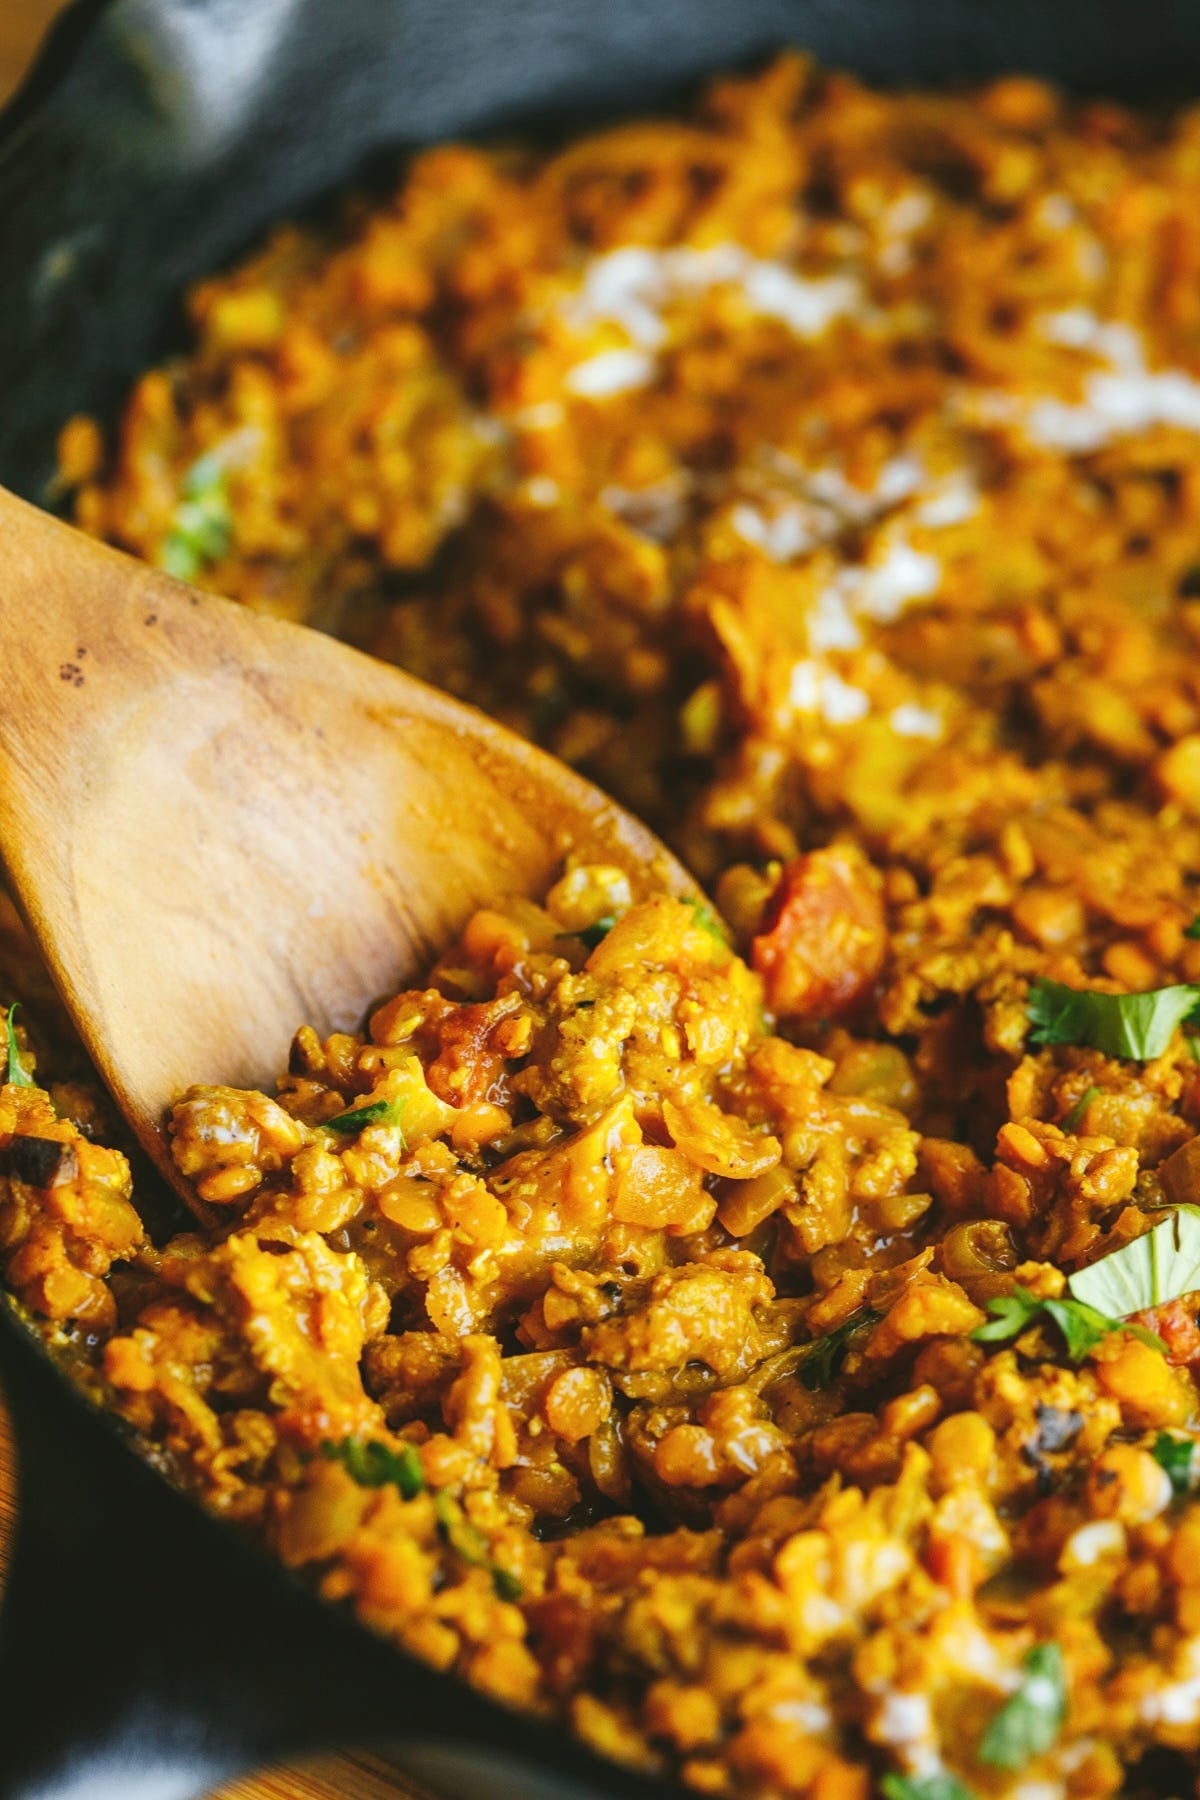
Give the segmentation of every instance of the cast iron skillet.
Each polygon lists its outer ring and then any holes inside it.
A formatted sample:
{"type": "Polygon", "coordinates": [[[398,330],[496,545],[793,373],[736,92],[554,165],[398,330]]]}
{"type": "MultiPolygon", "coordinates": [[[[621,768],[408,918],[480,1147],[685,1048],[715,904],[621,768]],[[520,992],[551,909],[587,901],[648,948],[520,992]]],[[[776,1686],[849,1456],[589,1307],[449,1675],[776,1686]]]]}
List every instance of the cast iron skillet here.
{"type": "MultiPolygon", "coordinates": [[[[1080,89],[1146,99],[1184,97],[1200,88],[1200,0],[109,0],[81,0],[58,28],[28,85],[0,123],[0,481],[35,500],[48,497],[56,429],[73,410],[111,410],[125,386],[169,341],[173,299],[186,281],[232,255],[270,220],[310,204],[386,148],[499,129],[556,126],[669,101],[704,72],[753,62],[788,41],[882,81],[942,81],[1019,69],[1047,74],[1080,89]]],[[[75,1394],[10,1308],[0,1308],[0,1363],[21,1446],[21,1527],[0,1619],[0,1799],[183,1800],[257,1760],[340,1741],[385,1740],[399,1767],[458,1800],[663,1794],[589,1755],[559,1732],[512,1715],[395,1651],[327,1608],[165,1486],[75,1394]]]]}

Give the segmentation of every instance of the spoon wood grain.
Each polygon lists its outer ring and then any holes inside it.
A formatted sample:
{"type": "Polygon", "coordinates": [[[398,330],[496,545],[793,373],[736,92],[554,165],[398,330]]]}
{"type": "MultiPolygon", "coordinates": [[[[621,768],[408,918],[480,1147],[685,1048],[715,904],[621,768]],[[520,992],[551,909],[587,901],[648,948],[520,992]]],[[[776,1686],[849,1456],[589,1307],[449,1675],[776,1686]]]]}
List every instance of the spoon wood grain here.
{"type": "Polygon", "coordinates": [[[573,772],[475,711],[336,641],[207,595],[106,547],[0,490],[0,849],[8,880],[85,1045],[143,1144],[178,1188],[161,1129],[167,1108],[190,1082],[268,1083],[283,1065],[295,1026],[308,1021],[320,1032],[357,1027],[372,1000],[420,975],[477,906],[513,893],[540,896],[571,848],[621,865],[645,884],[693,893],[691,881],[647,829],[573,772]]]}

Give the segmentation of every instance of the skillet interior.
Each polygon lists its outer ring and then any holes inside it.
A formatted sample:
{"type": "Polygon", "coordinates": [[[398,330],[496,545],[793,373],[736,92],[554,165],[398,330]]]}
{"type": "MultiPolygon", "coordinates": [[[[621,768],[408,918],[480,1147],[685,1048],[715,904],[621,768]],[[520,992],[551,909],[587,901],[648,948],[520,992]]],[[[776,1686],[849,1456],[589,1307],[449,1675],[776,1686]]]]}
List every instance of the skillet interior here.
{"type": "MultiPolygon", "coordinates": [[[[1193,90],[1200,60],[1200,7],[1191,3],[1015,5],[883,0],[876,4],[751,0],[735,9],[719,0],[612,0],[604,9],[538,0],[503,7],[472,0],[344,0],[335,10],[314,0],[261,0],[251,8],[225,0],[115,0],[81,36],[68,30],[9,119],[0,157],[0,294],[5,322],[0,354],[5,402],[0,423],[0,479],[33,496],[44,494],[55,431],[69,411],[111,404],[129,377],[153,358],[170,329],[172,296],[191,276],[228,256],[270,218],[308,203],[384,147],[529,122],[548,126],[660,102],[706,69],[751,60],[788,39],[877,78],[935,80],[1017,68],[1050,74],[1078,86],[1144,97],[1193,90]]],[[[465,1718],[478,1703],[464,1694],[454,1700],[465,1718]]]]}
{"type": "Polygon", "coordinates": [[[220,264],[271,220],[304,207],[348,178],[380,150],[512,128],[580,126],[587,118],[664,104],[706,72],[753,62],[788,41],[878,81],[936,83],[1014,70],[1043,74],[1077,88],[1144,100],[1194,93],[1200,71],[1200,0],[836,0],[412,0],[95,0],[82,0],[64,22],[30,83],[0,124],[0,481],[31,498],[45,498],[57,428],[73,410],[104,411],[162,348],[174,298],[189,279],[220,264]]]}

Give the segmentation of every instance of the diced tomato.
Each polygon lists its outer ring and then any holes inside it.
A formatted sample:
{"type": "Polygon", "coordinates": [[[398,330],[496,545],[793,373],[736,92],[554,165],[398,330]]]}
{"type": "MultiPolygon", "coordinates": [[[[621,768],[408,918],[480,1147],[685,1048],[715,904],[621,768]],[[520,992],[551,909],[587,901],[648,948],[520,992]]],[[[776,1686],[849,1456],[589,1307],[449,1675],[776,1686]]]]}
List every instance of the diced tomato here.
{"type": "Polygon", "coordinates": [[[954,1597],[961,1600],[970,1599],[983,1578],[985,1571],[980,1551],[971,1540],[961,1535],[932,1537],[927,1547],[925,1557],[926,1564],[932,1577],[954,1597]]]}
{"type": "Polygon", "coordinates": [[[806,1015],[827,1018],[847,1015],[867,998],[879,973],[886,947],[886,927],[878,875],[866,857],[852,846],[836,845],[794,858],[782,871],[778,888],[766,908],[763,931],[752,941],[752,963],[765,980],[767,1004],[779,1018],[806,1015]]]}
{"type": "Polygon", "coordinates": [[[1195,1294],[1175,1299],[1159,1307],[1147,1309],[1136,1316],[1136,1322],[1160,1337],[1168,1345],[1168,1361],[1177,1365],[1189,1365],[1200,1361],[1200,1324],[1197,1319],[1197,1313],[1200,1308],[1200,1296],[1195,1294]]]}

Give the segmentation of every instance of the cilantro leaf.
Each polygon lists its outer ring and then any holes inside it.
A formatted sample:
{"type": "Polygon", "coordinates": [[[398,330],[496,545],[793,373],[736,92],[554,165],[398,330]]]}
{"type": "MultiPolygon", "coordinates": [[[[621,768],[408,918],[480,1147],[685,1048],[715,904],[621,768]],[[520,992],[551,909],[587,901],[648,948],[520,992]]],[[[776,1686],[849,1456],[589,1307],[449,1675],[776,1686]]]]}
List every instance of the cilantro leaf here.
{"type": "Polygon", "coordinates": [[[425,1484],[419,1453],[414,1445],[404,1442],[394,1449],[378,1441],[365,1441],[349,1437],[337,1443],[327,1442],[322,1445],[322,1453],[327,1459],[340,1462],[358,1486],[373,1488],[394,1485],[405,1499],[411,1499],[424,1490],[425,1484]]]}
{"type": "Polygon", "coordinates": [[[1200,914],[1192,920],[1188,926],[1184,928],[1183,935],[1186,939],[1195,940],[1200,939],[1200,914]]]}
{"type": "Polygon", "coordinates": [[[38,1085],[26,1072],[21,1061],[15,1033],[14,1022],[19,1003],[14,1002],[7,1007],[5,1024],[7,1055],[5,1079],[5,1084],[21,1087],[32,1088],[38,1085]]]}
{"type": "Polygon", "coordinates": [[[1114,1330],[1121,1329],[1120,1322],[1106,1316],[1087,1304],[1079,1301],[1050,1299],[1043,1302],[1043,1310],[1057,1325],[1062,1335],[1068,1358],[1073,1363],[1080,1364],[1114,1330]]]}
{"type": "Polygon", "coordinates": [[[1092,1047],[1112,1057],[1144,1061],[1157,1057],[1167,1049],[1175,1029],[1200,1006],[1200,987],[1180,984],[1140,993],[1112,994],[1091,990],[1079,990],[1039,977],[1032,982],[1027,999],[1027,1013],[1032,1026],[1030,1041],[1036,1045],[1068,1044],[1092,1047]]]}
{"type": "Polygon", "coordinates": [[[1125,1318],[1117,1322],[1121,1330],[1164,1356],[1168,1354],[1169,1346],[1162,1337],[1145,1327],[1134,1324],[1125,1318]]]}
{"type": "Polygon", "coordinates": [[[512,1571],[493,1564],[492,1571],[493,1586],[498,1598],[515,1604],[522,1597],[523,1587],[519,1578],[512,1571]]]}
{"type": "MultiPolygon", "coordinates": [[[[338,1442],[325,1441],[320,1448],[326,1459],[339,1462],[357,1485],[367,1488],[396,1487],[404,1499],[410,1500],[427,1490],[421,1460],[416,1446],[404,1441],[394,1448],[376,1440],[365,1440],[349,1437],[338,1442]]],[[[467,1518],[461,1506],[449,1493],[439,1489],[431,1495],[440,1534],[463,1562],[489,1570],[497,1597],[514,1603],[522,1596],[522,1585],[515,1573],[492,1563],[485,1538],[467,1518]]]]}
{"type": "Polygon", "coordinates": [[[978,1746],[978,1761],[993,1767],[1013,1771],[1021,1769],[1032,1759],[1044,1753],[1057,1741],[1067,1714],[1067,1692],[1064,1660],[1059,1644],[1050,1642],[1034,1646],[1023,1658],[1021,1684],[993,1716],[978,1746]]]}
{"type": "Polygon", "coordinates": [[[848,1351],[850,1339],[860,1330],[877,1322],[882,1315],[870,1308],[863,1308],[830,1333],[814,1340],[806,1349],[799,1371],[801,1383],[808,1391],[817,1391],[828,1387],[840,1370],[848,1351]]]}
{"type": "Polygon", "coordinates": [[[1121,1318],[1168,1302],[1200,1288],[1200,1207],[1182,1206],[1173,1209],[1152,1229],[1069,1277],[1068,1289],[1074,1298],[1121,1318]]]}
{"type": "Polygon", "coordinates": [[[1075,1132],[1083,1120],[1093,1101],[1099,1097],[1100,1090],[1093,1085],[1089,1085],[1070,1109],[1062,1122],[1062,1131],[1067,1132],[1075,1132]]]}
{"type": "Polygon", "coordinates": [[[346,1134],[358,1133],[369,1125],[377,1123],[400,1124],[405,1104],[402,1099],[388,1099],[384,1098],[344,1112],[324,1122],[324,1128],[346,1134]]]}
{"type": "Polygon", "coordinates": [[[971,1333],[972,1339],[979,1342],[1010,1342],[1045,1315],[1056,1325],[1063,1339],[1068,1359],[1075,1364],[1081,1363],[1110,1332],[1125,1331],[1165,1353],[1167,1347],[1160,1338],[1140,1327],[1127,1325],[1123,1319],[1110,1317],[1078,1298],[1041,1300],[1018,1284],[1009,1294],[994,1297],[986,1304],[990,1319],[971,1333]]]}
{"type": "Polygon", "coordinates": [[[522,1589],[519,1579],[510,1571],[499,1567],[491,1561],[486,1540],[469,1520],[457,1500],[442,1489],[432,1495],[440,1533],[447,1544],[462,1560],[472,1566],[484,1568],[490,1572],[494,1590],[499,1598],[513,1602],[521,1597],[522,1589]]]}
{"type": "Polygon", "coordinates": [[[561,939],[578,939],[590,950],[595,948],[603,939],[617,922],[616,915],[604,915],[582,929],[556,934],[561,939]]]}
{"type": "Polygon", "coordinates": [[[881,1777],[880,1788],[885,1800],[976,1800],[971,1791],[951,1773],[944,1771],[918,1777],[891,1772],[881,1777]]]}
{"type": "Polygon", "coordinates": [[[193,580],[202,570],[225,554],[231,541],[233,520],[224,467],[216,456],[210,453],[199,457],[185,473],[181,485],[181,498],[174,515],[171,529],[160,548],[159,563],[167,572],[183,580],[193,580]]]}
{"type": "Polygon", "coordinates": [[[459,1502],[444,1490],[439,1490],[432,1496],[439,1529],[446,1543],[466,1562],[474,1566],[486,1566],[488,1561],[486,1541],[478,1530],[467,1518],[459,1502]]]}
{"type": "Polygon", "coordinates": [[[988,1322],[975,1329],[971,1334],[973,1340],[981,1342],[1007,1342],[1019,1336],[1039,1315],[1042,1303],[1024,1287],[1016,1285],[1010,1294],[996,1296],[987,1302],[987,1312],[993,1316],[988,1322]]]}
{"type": "Polygon", "coordinates": [[[1198,1476],[1196,1465],[1196,1439],[1161,1430],[1156,1439],[1152,1453],[1155,1459],[1168,1475],[1174,1492],[1178,1495],[1188,1495],[1197,1486],[1198,1476]]]}
{"type": "Polygon", "coordinates": [[[695,925],[705,932],[724,948],[728,948],[729,940],[725,927],[711,906],[704,902],[689,898],[684,902],[694,913],[695,925]]]}

